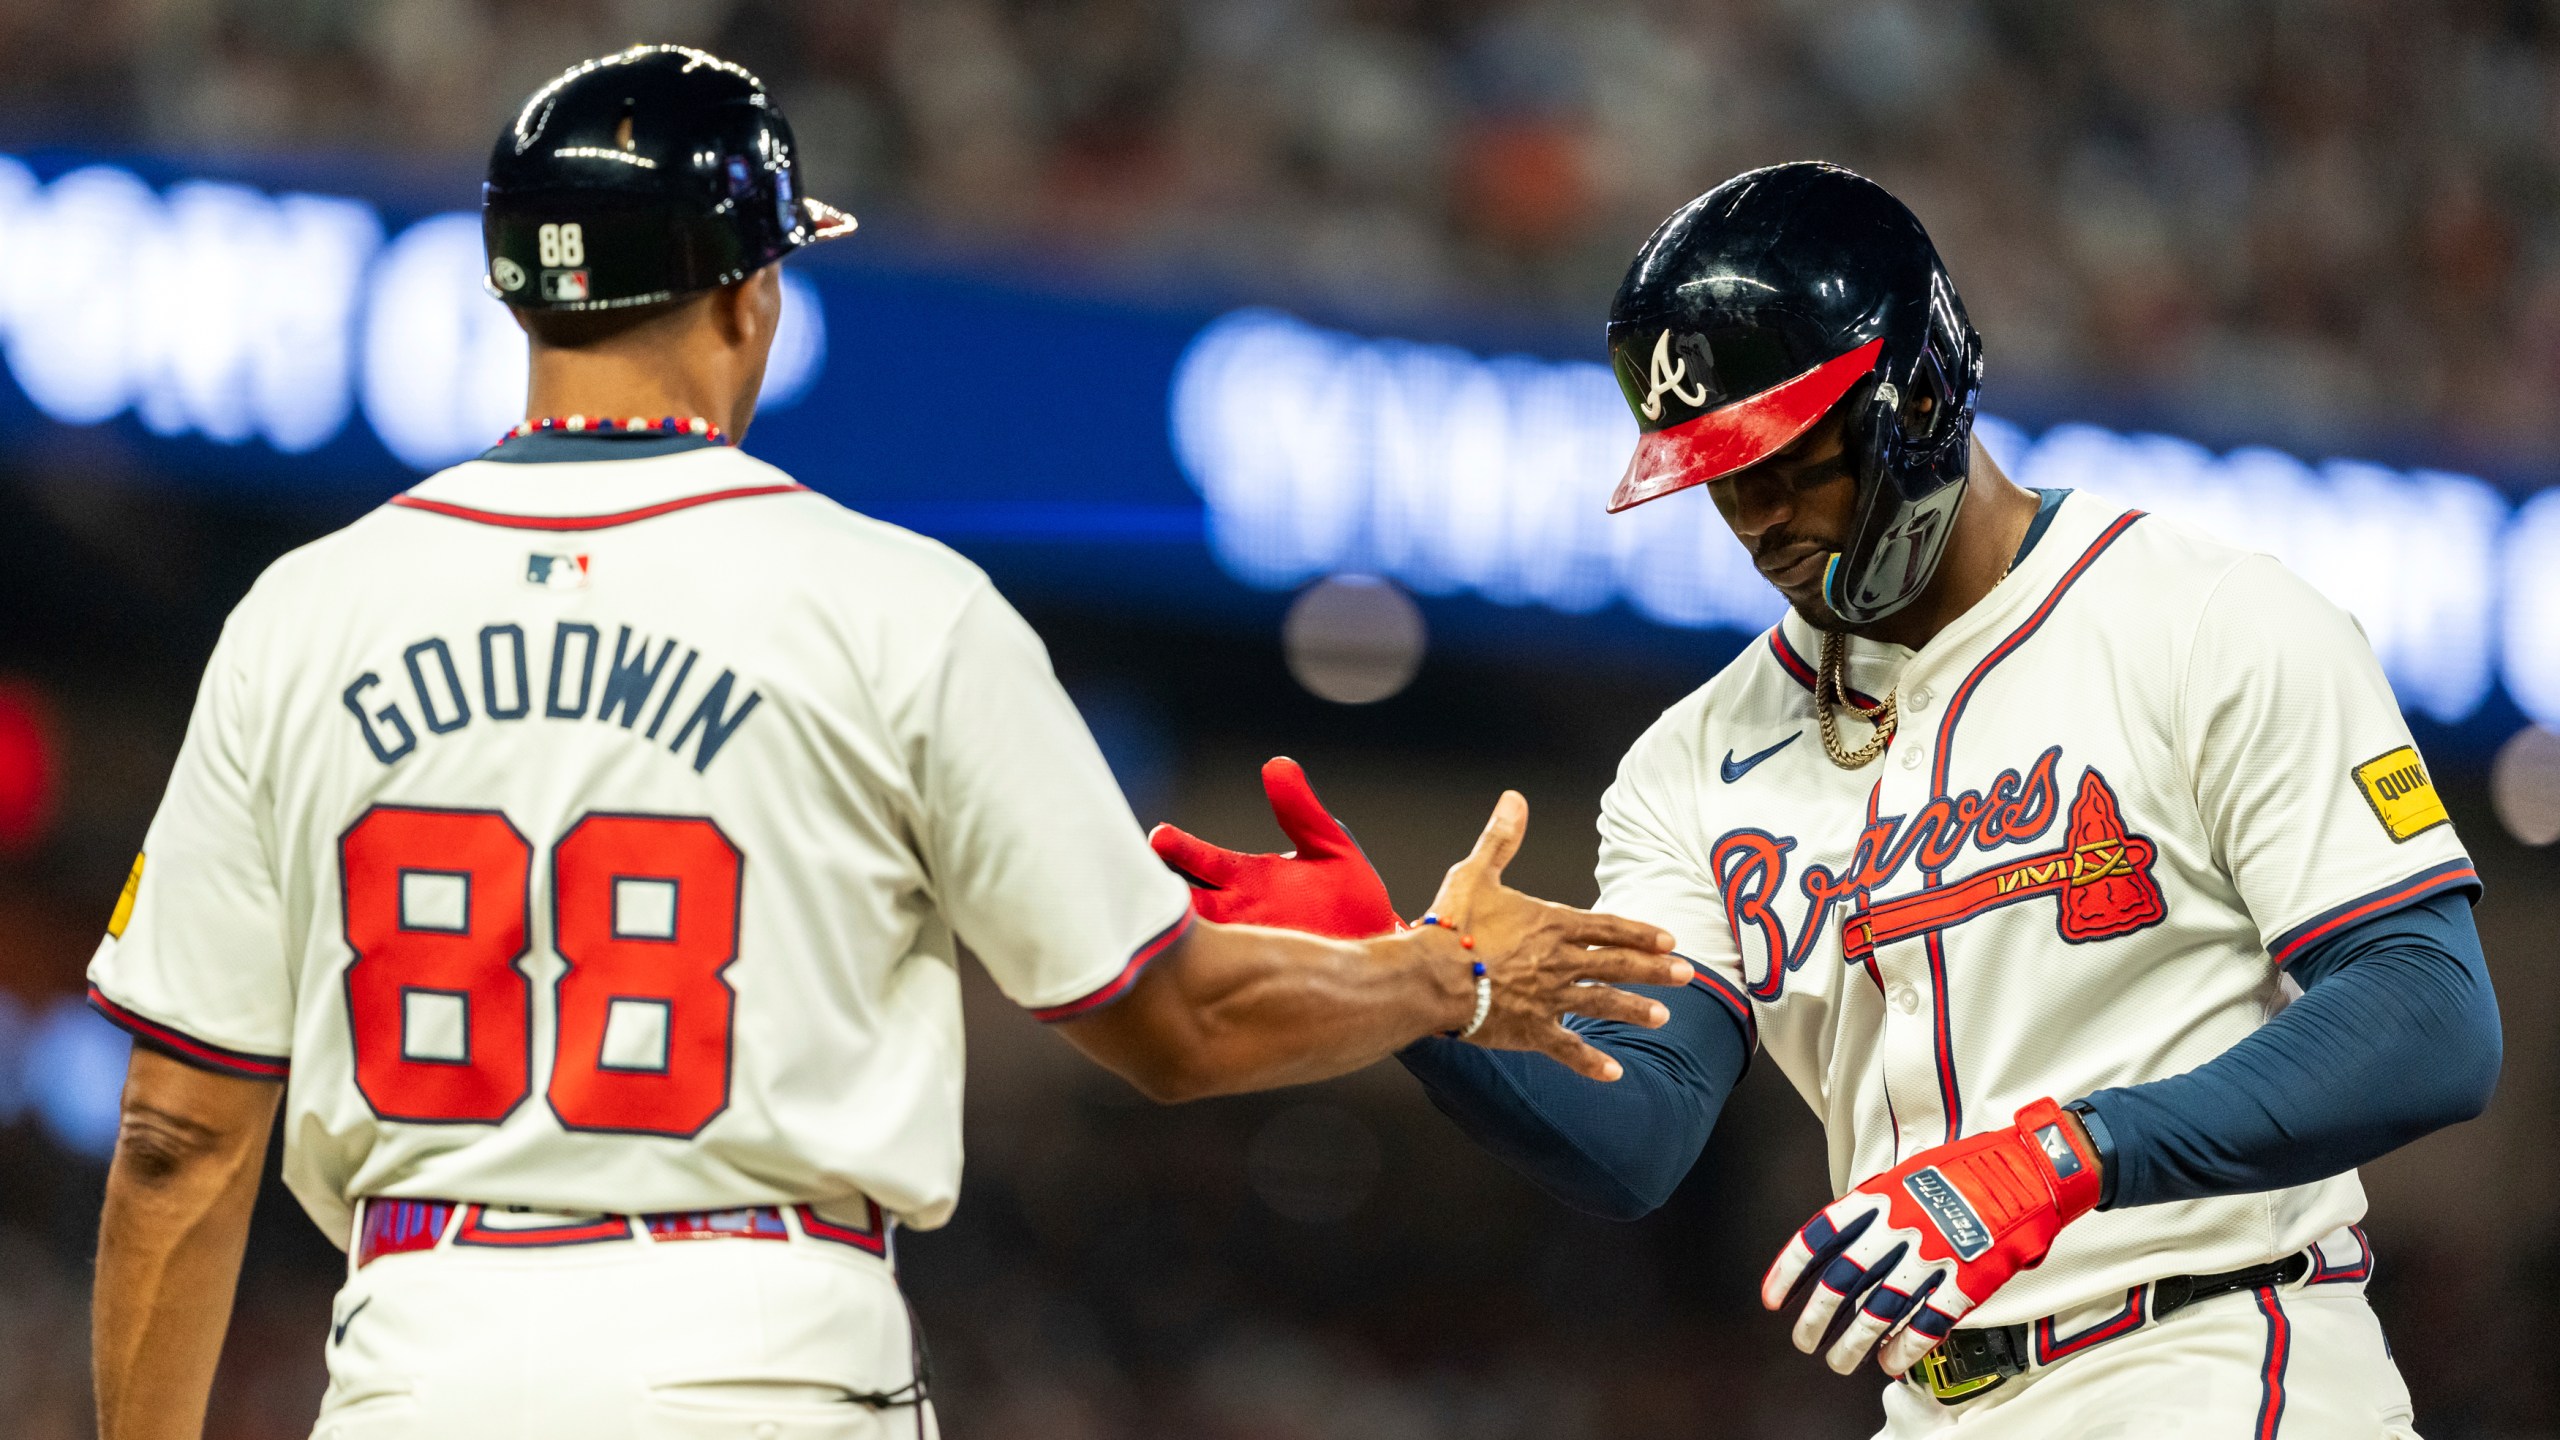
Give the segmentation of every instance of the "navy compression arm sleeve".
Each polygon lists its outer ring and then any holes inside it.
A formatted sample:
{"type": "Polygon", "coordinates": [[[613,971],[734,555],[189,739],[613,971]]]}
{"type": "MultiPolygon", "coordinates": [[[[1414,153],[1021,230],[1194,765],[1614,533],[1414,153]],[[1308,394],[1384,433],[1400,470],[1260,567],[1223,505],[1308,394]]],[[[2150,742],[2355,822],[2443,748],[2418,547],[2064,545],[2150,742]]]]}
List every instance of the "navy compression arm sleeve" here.
{"type": "Polygon", "coordinates": [[[2453,891],[2367,921],[2298,956],[2289,969],[2306,993],[2221,1056],[2186,1074],[2086,1097],[2100,1124],[2108,1208],[2286,1188],[2342,1173],[2436,1129],[2480,1114],[2494,1087],[2503,1052],[2498,1012],[2466,894],[2453,891]]]}
{"type": "Polygon", "coordinates": [[[1672,1017],[1658,1030],[1574,1016],[1569,1023],[1587,1042],[1619,1059],[1625,1073],[1618,1082],[1593,1082],[1534,1052],[1500,1051],[1433,1036],[1401,1051],[1399,1059],[1422,1083],[1434,1104],[1479,1143],[1569,1206],[1609,1218],[1635,1219],[1661,1206],[1694,1163],[1752,1051],[1741,1020],[1701,983],[1680,987],[1625,986],[1663,1001],[1672,1017]]]}

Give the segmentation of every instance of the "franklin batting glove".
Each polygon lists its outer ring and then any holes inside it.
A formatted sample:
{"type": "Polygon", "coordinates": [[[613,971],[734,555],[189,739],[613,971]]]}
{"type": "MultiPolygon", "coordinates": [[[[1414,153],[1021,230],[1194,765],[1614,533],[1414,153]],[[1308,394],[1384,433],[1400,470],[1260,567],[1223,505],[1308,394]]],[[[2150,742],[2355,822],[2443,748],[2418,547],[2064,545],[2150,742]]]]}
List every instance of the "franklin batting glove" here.
{"type": "Polygon", "coordinates": [[[1346,829],[1320,804],[1297,761],[1277,756],[1262,767],[1263,785],[1278,824],[1296,849],[1282,854],[1245,853],[1217,847],[1171,825],[1157,825],[1148,838],[1158,858],[1192,884],[1194,911],[1212,922],[1259,925],[1349,939],[1365,939],[1403,928],[1382,880],[1346,829]]]}
{"type": "Polygon", "coordinates": [[[1824,1354],[1832,1370],[1848,1375],[1876,1345],[1882,1369],[1898,1378],[1944,1338],[1958,1321],[2019,1272],[2040,1264],[2063,1225],[2096,1207],[2101,1193],[2097,1157],[2075,1136],[2060,1107],[2048,1097],[2019,1110],[2011,1126],[1932,1148],[1854,1188],[1814,1217],[1787,1245],[1763,1279],[1763,1306],[1775,1311],[1805,1299],[1791,1337],[1800,1351],[1824,1354]]]}

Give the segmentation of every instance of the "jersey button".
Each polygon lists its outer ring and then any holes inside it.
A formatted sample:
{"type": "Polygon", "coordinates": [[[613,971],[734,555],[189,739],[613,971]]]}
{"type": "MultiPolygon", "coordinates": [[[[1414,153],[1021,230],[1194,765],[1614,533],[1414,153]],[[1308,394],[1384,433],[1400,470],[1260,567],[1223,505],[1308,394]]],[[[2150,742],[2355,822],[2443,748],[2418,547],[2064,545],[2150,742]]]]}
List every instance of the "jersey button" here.
{"type": "Polygon", "coordinates": [[[1922,748],[1919,744],[1915,743],[1904,750],[1901,763],[1905,769],[1917,769],[1923,760],[1922,748]]]}
{"type": "Polygon", "coordinates": [[[1897,983],[1889,993],[1889,1002],[1895,1010],[1906,1015],[1914,1013],[1918,1006],[1918,998],[1916,990],[1909,983],[1897,983]]]}
{"type": "Polygon", "coordinates": [[[1933,693],[1927,686],[1921,686],[1912,691],[1912,693],[1903,699],[1902,708],[1913,714],[1925,712],[1934,699],[1933,693]]]}

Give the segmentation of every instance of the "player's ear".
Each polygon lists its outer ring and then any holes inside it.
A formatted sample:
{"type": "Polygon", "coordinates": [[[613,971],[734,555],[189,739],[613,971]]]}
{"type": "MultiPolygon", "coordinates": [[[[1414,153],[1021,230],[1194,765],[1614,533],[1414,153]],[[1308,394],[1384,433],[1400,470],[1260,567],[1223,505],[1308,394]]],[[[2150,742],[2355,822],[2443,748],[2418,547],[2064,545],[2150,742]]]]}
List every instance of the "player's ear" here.
{"type": "Polygon", "coordinates": [[[778,265],[769,265],[720,289],[716,303],[724,340],[736,346],[761,346],[770,344],[778,324],[781,308],[781,285],[778,265]]]}

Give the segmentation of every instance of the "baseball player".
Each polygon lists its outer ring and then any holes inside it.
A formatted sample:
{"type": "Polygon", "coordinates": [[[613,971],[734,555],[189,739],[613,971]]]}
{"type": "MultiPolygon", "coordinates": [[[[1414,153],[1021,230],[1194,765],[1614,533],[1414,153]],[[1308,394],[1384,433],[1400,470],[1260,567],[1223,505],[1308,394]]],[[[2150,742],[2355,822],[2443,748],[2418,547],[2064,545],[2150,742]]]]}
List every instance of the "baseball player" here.
{"type": "Polygon", "coordinates": [[[350,1261],[326,1341],[330,1382],[314,1434],[335,1439],[929,1435],[922,1353],[890,1267],[891,1227],[941,1225],[958,1192],[962,1056],[955,946],[966,942],[1005,991],[1095,1059],[1162,1099],[1312,1080],[1368,1063],[1429,1032],[1537,1048],[1602,1080],[1620,1068],[1555,1023],[1568,1007],[1658,1025],[1660,1002],[1585,982],[1676,980],[1686,970],[1657,928],[1535,902],[1499,883],[1526,812],[1506,795],[1475,854],[1451,871],[1438,924],[1356,944],[1193,921],[1187,888],[1156,863],[1033,634],[975,568],[937,545],[835,506],[728,444],[748,423],[780,307],[776,261],[855,222],[797,193],[792,135],[753,75],[698,50],[645,46],[575,67],[532,97],[495,146],[485,204],[489,283],[531,336],[531,418],[495,447],[272,566],[233,614],[213,654],[169,789],[90,971],[95,1006],[136,1035],[96,1270],[95,1359],[102,1432],[112,1440],[192,1436],[200,1427],[266,1141],[281,1098],[286,1183],[350,1261]]]}
{"type": "MultiPolygon", "coordinates": [[[[2373,656],[2351,618],[2273,561],[2088,494],[2018,488],[1970,437],[1982,347],[1924,230],[1891,195],[1839,167],[1798,163],[1744,174],[1676,211],[1641,248],[1612,307],[1608,347],[1642,435],[1612,510],[1703,488],[1792,613],[1641,737],[1604,800],[1598,873],[1605,908],[1666,924],[1697,967],[1660,1032],[1584,1021],[1584,1036],[1625,1063],[1629,1081],[1604,1088],[1425,1039],[1402,1056],[1444,1111],[1567,1201],[1628,1218],[1658,1206],[1691,1165],[1751,1052],[1765,1048],[1824,1123],[1836,1199],[1788,1242],[1763,1281],[1762,1303],[1794,1315],[1794,1343],[1846,1374],[1873,1355],[1887,1375],[1887,1437],[2412,1436],[2409,1400],[2362,1290],[2373,1265],[2355,1166],[2485,1106],[2501,1060],[2497,1012],[2468,908],[2479,884],[2373,656]]],[[[1202,891],[1204,915],[1318,924],[1288,883],[1202,891]]],[[[1292,877],[1297,861],[1240,858],[1163,830],[1158,849],[1188,874],[1292,877]]],[[[1333,933],[1382,933],[1394,916],[1373,903],[1333,933]]]]}

